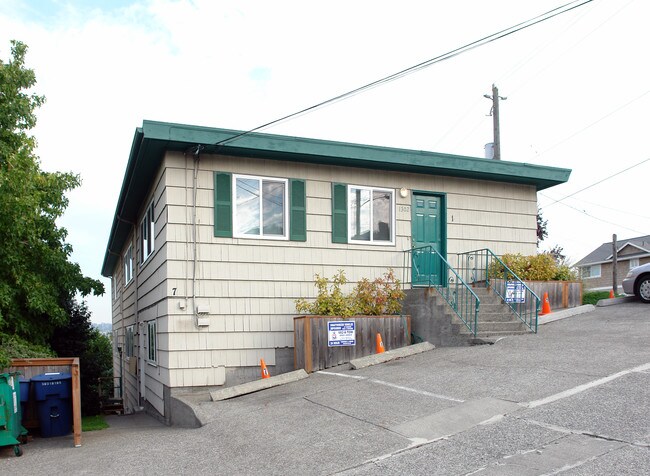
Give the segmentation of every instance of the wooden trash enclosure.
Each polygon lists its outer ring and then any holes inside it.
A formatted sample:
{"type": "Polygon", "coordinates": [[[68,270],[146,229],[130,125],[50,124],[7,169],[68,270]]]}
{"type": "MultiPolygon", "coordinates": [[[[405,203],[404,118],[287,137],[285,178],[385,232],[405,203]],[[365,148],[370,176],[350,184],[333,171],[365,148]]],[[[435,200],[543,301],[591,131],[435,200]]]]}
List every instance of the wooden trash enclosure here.
{"type": "MultiPolygon", "coordinates": [[[[73,439],[75,447],[81,447],[81,409],[80,386],[79,357],[73,358],[43,358],[21,359],[13,359],[9,368],[10,372],[20,371],[22,377],[30,379],[35,376],[46,373],[53,372],[70,372],[72,379],[72,405],[73,427],[73,439]]],[[[24,421],[23,426],[34,428],[38,426],[38,421],[34,419],[28,421],[24,421]]]]}
{"type": "Polygon", "coordinates": [[[373,354],[375,353],[375,338],[377,333],[381,333],[382,339],[386,350],[395,349],[409,345],[411,340],[411,331],[410,316],[394,315],[341,317],[337,316],[324,316],[308,315],[294,318],[294,363],[295,369],[303,368],[309,373],[349,362],[353,359],[373,354]],[[356,346],[328,347],[328,322],[335,321],[355,321],[356,346]]]}

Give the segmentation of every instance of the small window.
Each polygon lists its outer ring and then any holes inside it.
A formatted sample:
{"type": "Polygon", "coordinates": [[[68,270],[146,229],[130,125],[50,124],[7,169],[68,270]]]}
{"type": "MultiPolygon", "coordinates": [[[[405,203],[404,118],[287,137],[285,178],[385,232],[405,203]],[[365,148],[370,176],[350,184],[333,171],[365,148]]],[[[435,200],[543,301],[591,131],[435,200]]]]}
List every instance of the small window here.
{"type": "Polygon", "coordinates": [[[140,226],[140,264],[144,263],[154,250],[155,240],[155,225],[154,204],[153,199],[146,210],[140,226]]]}
{"type": "Polygon", "coordinates": [[[593,278],[597,278],[601,277],[601,267],[600,263],[595,265],[588,266],[582,268],[582,278],[585,279],[593,278]]]}
{"type": "Polygon", "coordinates": [[[123,258],[124,264],[124,279],[125,287],[130,283],[133,277],[133,258],[132,247],[130,244],[123,258]]]}
{"type": "Polygon", "coordinates": [[[373,244],[393,244],[394,240],[394,191],[389,189],[375,188],[349,185],[348,190],[348,234],[350,242],[373,244]]]}
{"type": "Polygon", "coordinates": [[[126,357],[132,357],[134,354],[134,329],[133,325],[126,327],[125,342],[125,347],[124,351],[126,357]]]}
{"type": "Polygon", "coordinates": [[[629,269],[631,270],[639,266],[640,265],[639,258],[633,258],[629,260],[629,269]]]}
{"type": "Polygon", "coordinates": [[[148,321],[148,360],[153,363],[156,363],[157,347],[156,348],[157,328],[156,321],[148,321]]]}
{"type": "Polygon", "coordinates": [[[238,175],[234,177],[233,204],[234,208],[233,212],[234,236],[250,238],[281,239],[288,239],[288,219],[288,188],[286,179],[269,178],[238,175]]]}

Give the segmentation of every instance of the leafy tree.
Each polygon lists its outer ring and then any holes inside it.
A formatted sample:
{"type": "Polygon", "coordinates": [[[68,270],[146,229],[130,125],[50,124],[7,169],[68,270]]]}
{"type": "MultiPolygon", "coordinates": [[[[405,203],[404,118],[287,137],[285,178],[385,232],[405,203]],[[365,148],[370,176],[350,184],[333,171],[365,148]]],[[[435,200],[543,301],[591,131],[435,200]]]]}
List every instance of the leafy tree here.
{"type": "Polygon", "coordinates": [[[561,265],[566,263],[566,256],[564,253],[563,247],[558,244],[556,244],[552,249],[547,252],[555,259],[555,260],[558,265],[561,265]]]}
{"type": "Polygon", "coordinates": [[[35,344],[46,344],[55,328],[66,325],[68,317],[64,304],[75,295],[104,294],[102,282],[83,275],[79,266],[69,260],[72,248],[66,241],[67,229],[57,226],[56,221],[69,205],[65,193],[80,185],[79,176],[70,173],[44,172],[35,153],[36,141],[29,133],[36,123],[35,110],[44,103],[45,98],[30,92],[36,83],[35,73],[24,65],[27,46],[19,41],[11,41],[11,59],[6,64],[0,60],[0,230],[0,323],[0,332],[17,335],[35,344]]]}
{"type": "Polygon", "coordinates": [[[11,335],[0,333],[0,369],[5,369],[10,366],[11,358],[38,358],[55,357],[54,351],[44,346],[35,345],[15,335],[11,335]]]}
{"type": "Polygon", "coordinates": [[[69,317],[67,325],[55,329],[51,339],[51,347],[58,355],[63,357],[78,356],[80,364],[80,375],[81,409],[83,415],[95,415],[99,413],[99,396],[97,384],[100,377],[112,377],[112,347],[109,339],[91,326],[90,313],[85,302],[78,303],[75,299],[70,299],[63,305],[69,317]]]}
{"type": "Polygon", "coordinates": [[[545,239],[548,235],[547,226],[549,220],[544,220],[542,214],[541,209],[538,208],[537,217],[537,246],[539,246],[539,243],[545,239]]]}

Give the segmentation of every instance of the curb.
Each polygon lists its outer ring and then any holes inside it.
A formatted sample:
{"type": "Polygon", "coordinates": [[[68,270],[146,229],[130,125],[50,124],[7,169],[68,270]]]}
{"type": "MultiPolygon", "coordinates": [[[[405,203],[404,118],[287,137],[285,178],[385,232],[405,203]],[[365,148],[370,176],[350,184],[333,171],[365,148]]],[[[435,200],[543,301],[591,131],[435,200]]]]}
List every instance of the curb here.
{"type": "Polygon", "coordinates": [[[210,393],[212,401],[219,401],[237,397],[243,395],[278,386],[297,381],[308,377],[307,373],[303,368],[295,371],[282,374],[259,380],[217,390],[210,393]]]}
{"type": "Polygon", "coordinates": [[[561,310],[562,311],[553,312],[544,316],[538,316],[538,325],[542,325],[559,320],[590,312],[591,312],[595,309],[595,305],[587,304],[573,308],[561,310]]]}
{"type": "Polygon", "coordinates": [[[635,301],[637,296],[621,296],[623,297],[609,298],[599,300],[596,304],[597,307],[603,307],[615,305],[635,301]]]}
{"type": "Polygon", "coordinates": [[[379,364],[428,351],[432,350],[436,347],[428,342],[424,342],[400,348],[387,351],[379,354],[375,354],[356,359],[350,360],[350,365],[351,369],[355,370],[379,364]]]}

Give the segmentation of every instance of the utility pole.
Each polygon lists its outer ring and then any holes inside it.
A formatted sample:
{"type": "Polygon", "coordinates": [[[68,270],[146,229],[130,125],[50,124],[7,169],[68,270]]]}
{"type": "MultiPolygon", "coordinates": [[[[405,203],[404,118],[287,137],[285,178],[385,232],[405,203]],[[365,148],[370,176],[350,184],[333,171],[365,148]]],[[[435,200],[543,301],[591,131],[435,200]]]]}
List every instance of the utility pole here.
{"type": "Polygon", "coordinates": [[[612,277],[613,283],[612,288],[615,294],[617,291],[618,286],[617,281],[617,235],[613,233],[612,250],[613,248],[612,257],[612,277]]]}
{"type": "Polygon", "coordinates": [[[493,116],[493,124],[494,146],[494,160],[501,160],[500,139],[499,112],[499,99],[504,100],[508,97],[501,97],[498,93],[498,89],[494,83],[492,86],[492,95],[486,94],[483,96],[492,100],[493,103],[491,111],[491,115],[493,116]]]}

